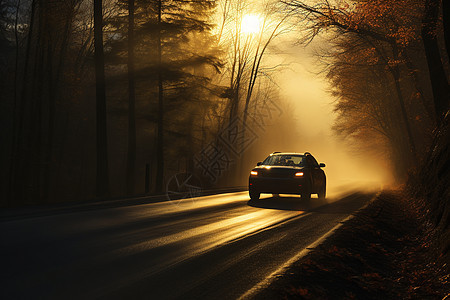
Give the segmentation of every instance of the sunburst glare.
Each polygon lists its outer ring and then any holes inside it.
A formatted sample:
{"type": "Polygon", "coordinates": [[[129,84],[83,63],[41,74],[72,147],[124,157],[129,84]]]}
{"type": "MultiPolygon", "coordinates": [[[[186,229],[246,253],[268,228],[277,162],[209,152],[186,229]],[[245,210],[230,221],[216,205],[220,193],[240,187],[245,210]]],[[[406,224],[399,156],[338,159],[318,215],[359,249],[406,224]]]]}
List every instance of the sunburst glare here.
{"type": "Polygon", "coordinates": [[[260,31],[261,29],[261,19],[258,15],[252,14],[247,14],[243,16],[241,24],[241,29],[243,33],[256,33],[260,31]]]}

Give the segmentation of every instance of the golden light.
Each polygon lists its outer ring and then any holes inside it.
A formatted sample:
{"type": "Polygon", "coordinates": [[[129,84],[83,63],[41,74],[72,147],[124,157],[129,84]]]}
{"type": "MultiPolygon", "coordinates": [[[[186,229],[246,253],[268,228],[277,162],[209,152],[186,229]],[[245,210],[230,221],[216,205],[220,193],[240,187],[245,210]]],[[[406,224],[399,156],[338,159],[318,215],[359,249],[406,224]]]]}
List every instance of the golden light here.
{"type": "Polygon", "coordinates": [[[302,172],[298,172],[294,174],[296,175],[294,176],[301,177],[305,174],[302,172]]]}
{"type": "Polygon", "coordinates": [[[257,176],[258,174],[258,172],[256,171],[252,171],[249,173],[253,176],[257,176]]]}
{"type": "Polygon", "coordinates": [[[261,20],[259,16],[252,14],[247,14],[243,16],[241,24],[241,29],[243,33],[250,33],[248,34],[260,32],[261,28],[261,20]]]}

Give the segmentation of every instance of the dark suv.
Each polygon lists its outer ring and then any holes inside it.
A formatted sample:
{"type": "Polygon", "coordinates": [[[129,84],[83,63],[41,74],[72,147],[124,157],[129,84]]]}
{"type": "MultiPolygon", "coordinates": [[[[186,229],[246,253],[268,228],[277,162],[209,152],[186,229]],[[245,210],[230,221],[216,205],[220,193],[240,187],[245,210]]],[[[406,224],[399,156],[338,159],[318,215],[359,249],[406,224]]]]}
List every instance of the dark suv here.
{"type": "Polygon", "coordinates": [[[261,193],[272,193],[275,197],[279,194],[300,194],[303,199],[309,200],[312,194],[317,194],[319,198],[324,199],[326,195],[326,177],[324,172],[321,168],[326,166],[323,162],[319,164],[313,156],[309,152],[301,153],[288,153],[274,152],[267,157],[263,162],[258,162],[256,167],[250,172],[249,181],[249,193],[251,200],[258,200],[261,193]]]}

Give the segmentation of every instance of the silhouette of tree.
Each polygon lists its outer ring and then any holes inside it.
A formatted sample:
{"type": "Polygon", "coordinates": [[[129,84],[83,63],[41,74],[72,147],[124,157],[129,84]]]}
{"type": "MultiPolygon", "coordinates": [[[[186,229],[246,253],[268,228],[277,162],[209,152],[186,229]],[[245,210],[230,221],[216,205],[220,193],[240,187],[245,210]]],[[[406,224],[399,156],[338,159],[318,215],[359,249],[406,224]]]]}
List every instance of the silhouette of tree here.
{"type": "Polygon", "coordinates": [[[105,75],[104,68],[105,65],[104,60],[103,35],[103,17],[102,0],[94,0],[94,33],[95,55],[96,94],[96,122],[97,144],[97,160],[96,193],[97,197],[102,198],[109,196],[109,185],[108,162],[107,140],[106,109],[105,75]]]}
{"type": "MultiPolygon", "coordinates": [[[[156,115],[152,111],[150,119],[156,122],[156,189],[159,193],[164,189],[165,149],[167,142],[164,135],[167,133],[166,126],[170,125],[170,119],[166,119],[168,114],[177,109],[175,103],[181,108],[184,101],[192,102],[197,96],[191,95],[192,91],[202,94],[209,90],[214,89],[210,84],[209,76],[212,70],[216,72],[220,69],[221,65],[218,59],[218,51],[213,42],[211,19],[215,6],[215,1],[157,1],[135,1],[135,18],[134,37],[135,61],[139,61],[139,65],[134,72],[140,93],[147,95],[149,103],[157,102],[156,115]],[[189,86],[191,99],[186,99],[186,90],[189,86]],[[209,71],[204,70],[206,66],[211,66],[209,71]]],[[[125,44],[130,39],[126,31],[126,15],[120,13],[108,20],[113,29],[114,37],[110,42],[111,49],[109,55],[111,63],[119,65],[124,63],[123,59],[126,57],[125,44]]],[[[119,1],[119,12],[124,10],[128,5],[128,1],[119,1]]],[[[183,130],[181,128],[175,129],[171,127],[171,131],[183,130]]]]}
{"type": "MultiPolygon", "coordinates": [[[[424,53],[420,44],[420,35],[424,9],[423,2],[414,0],[390,1],[380,0],[351,3],[345,1],[334,3],[324,0],[311,5],[301,1],[284,1],[290,9],[295,9],[302,20],[309,24],[303,42],[309,42],[319,33],[327,30],[336,39],[340,41],[338,47],[343,52],[356,53],[361,59],[366,55],[369,62],[365,63],[355,58],[363,69],[365,65],[372,65],[370,59],[375,60],[375,65],[382,65],[393,81],[397,104],[392,102],[388,105],[396,111],[397,107],[403,124],[410,150],[405,152],[413,154],[409,158],[402,152],[403,160],[410,161],[406,166],[418,159],[418,144],[423,151],[424,142],[423,137],[429,135],[428,126],[419,127],[418,123],[429,117],[434,122],[439,121],[439,114],[435,115],[429,107],[431,102],[424,96],[424,91],[428,88],[419,77],[427,71],[420,66],[424,59],[424,53]],[[355,42],[359,46],[363,45],[361,51],[351,51],[355,42]],[[346,38],[349,45],[344,45],[346,38]],[[411,92],[411,85],[416,90],[411,92]],[[408,98],[408,94],[413,95],[408,98]]],[[[379,79],[373,76],[368,79],[378,81],[385,76],[379,72],[379,79]]],[[[397,143],[402,144],[402,139],[392,137],[397,143]]],[[[434,100],[434,109],[438,109],[440,104],[434,100]]],[[[347,57],[347,63],[352,64],[353,58],[347,57]]],[[[435,62],[440,62],[439,55],[435,62]]],[[[380,123],[375,127],[380,130],[380,123]]],[[[344,63],[338,59],[336,63],[344,63]]],[[[338,50],[335,57],[339,57],[338,50]]],[[[434,76],[442,77],[438,73],[434,76]]],[[[430,78],[434,81],[432,74],[430,78]]],[[[391,118],[386,114],[387,119],[391,118]]]]}
{"type": "Polygon", "coordinates": [[[68,1],[64,3],[41,0],[35,0],[30,3],[29,21],[26,27],[22,22],[26,17],[20,11],[20,3],[16,2],[14,8],[14,22],[9,27],[13,33],[12,38],[15,42],[14,93],[13,123],[12,130],[13,138],[11,147],[12,151],[10,173],[10,197],[15,199],[19,202],[39,202],[48,201],[52,172],[51,167],[54,154],[54,135],[57,100],[60,95],[62,83],[64,65],[68,42],[70,38],[71,28],[75,5],[75,1],[68,1]],[[25,42],[23,47],[21,41],[21,37],[25,37],[25,42]]]}
{"type": "MultiPolygon", "coordinates": [[[[438,21],[441,1],[437,0],[426,0],[424,6],[424,12],[422,22],[422,27],[421,34],[424,46],[432,86],[435,112],[438,122],[441,123],[449,108],[450,94],[450,89],[445,71],[443,65],[438,43],[437,39],[438,21]]],[[[446,41],[447,51],[449,46],[448,41],[446,41]]],[[[448,38],[448,32],[446,32],[446,37],[448,38]]],[[[444,13],[448,15],[448,11],[444,13]]],[[[443,1],[444,3],[449,1],[443,1]]]]}
{"type": "Polygon", "coordinates": [[[127,162],[127,177],[126,190],[128,195],[134,194],[135,178],[136,148],[136,129],[135,106],[135,76],[134,72],[135,66],[135,58],[134,49],[135,45],[134,34],[134,28],[135,0],[129,0],[128,7],[128,61],[127,65],[128,69],[128,103],[129,101],[128,110],[128,139],[127,162]]]}
{"type": "Polygon", "coordinates": [[[261,72],[260,71],[268,47],[276,37],[290,30],[285,23],[286,19],[290,17],[290,14],[282,15],[278,14],[279,10],[278,3],[271,1],[264,1],[260,3],[258,10],[253,9],[250,1],[221,1],[222,18],[220,22],[221,26],[219,32],[219,43],[226,53],[227,57],[227,62],[224,74],[225,80],[228,80],[227,89],[224,95],[229,99],[227,111],[228,115],[228,121],[233,122],[241,110],[243,113],[243,126],[245,127],[249,111],[248,111],[256,83],[261,72]],[[243,20],[250,15],[259,20],[258,28],[253,32],[246,32],[242,26],[243,20]]]}

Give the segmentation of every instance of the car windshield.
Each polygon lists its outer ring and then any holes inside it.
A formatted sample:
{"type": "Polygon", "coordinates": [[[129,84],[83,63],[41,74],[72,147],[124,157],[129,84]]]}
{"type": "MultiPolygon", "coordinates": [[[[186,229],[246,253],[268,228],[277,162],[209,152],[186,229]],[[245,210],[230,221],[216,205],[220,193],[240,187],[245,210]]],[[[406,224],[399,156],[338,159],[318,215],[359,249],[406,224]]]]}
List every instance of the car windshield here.
{"type": "Polygon", "coordinates": [[[288,166],[303,167],[304,165],[304,157],[300,155],[274,155],[267,157],[262,164],[263,165],[278,166],[288,166]]]}

